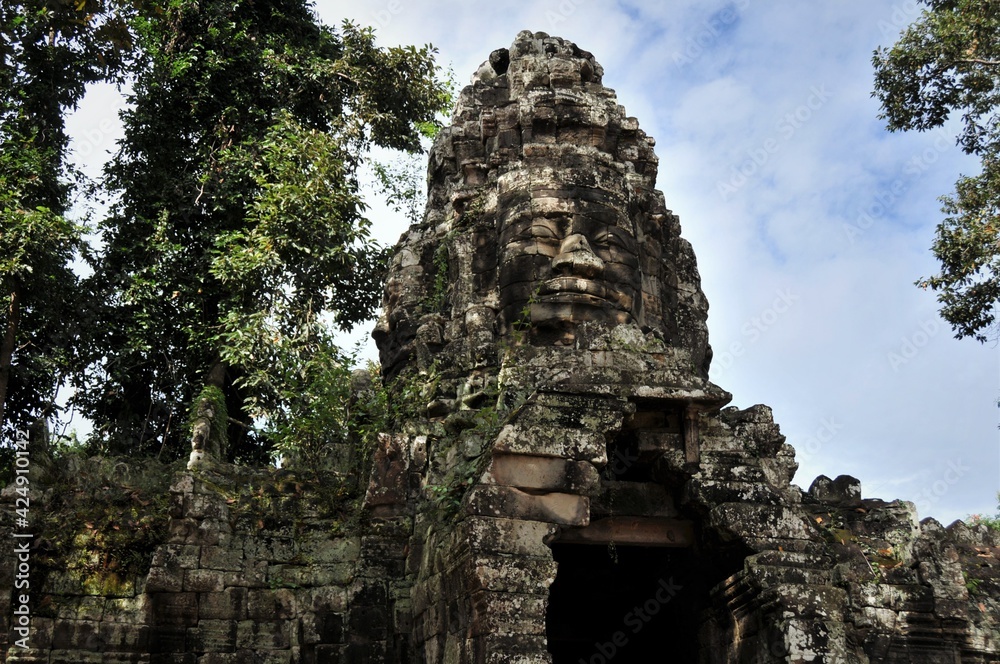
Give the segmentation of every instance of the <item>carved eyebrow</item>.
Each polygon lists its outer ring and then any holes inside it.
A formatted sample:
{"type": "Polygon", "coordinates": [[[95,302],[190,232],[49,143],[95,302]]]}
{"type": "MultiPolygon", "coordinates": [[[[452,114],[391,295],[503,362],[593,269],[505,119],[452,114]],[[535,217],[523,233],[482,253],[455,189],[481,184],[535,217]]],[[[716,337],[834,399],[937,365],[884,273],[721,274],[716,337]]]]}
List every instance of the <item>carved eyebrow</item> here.
{"type": "Polygon", "coordinates": [[[631,237],[624,231],[616,227],[608,226],[596,233],[592,239],[596,242],[612,244],[625,248],[629,247],[631,237]]]}
{"type": "Polygon", "coordinates": [[[532,236],[538,238],[561,239],[554,221],[547,219],[534,219],[527,230],[529,230],[532,236]]]}

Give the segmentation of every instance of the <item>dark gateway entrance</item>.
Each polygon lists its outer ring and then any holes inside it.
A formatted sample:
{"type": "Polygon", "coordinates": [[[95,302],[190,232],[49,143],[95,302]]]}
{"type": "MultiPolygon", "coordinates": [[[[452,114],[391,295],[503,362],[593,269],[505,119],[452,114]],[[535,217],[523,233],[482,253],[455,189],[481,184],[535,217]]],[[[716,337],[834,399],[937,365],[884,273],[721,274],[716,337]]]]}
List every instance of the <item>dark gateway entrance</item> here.
{"type": "Polygon", "coordinates": [[[551,587],[546,618],[546,633],[554,664],[660,663],[697,664],[699,657],[698,633],[707,599],[707,591],[692,548],[557,543],[551,546],[558,565],[557,576],[551,587]]]}

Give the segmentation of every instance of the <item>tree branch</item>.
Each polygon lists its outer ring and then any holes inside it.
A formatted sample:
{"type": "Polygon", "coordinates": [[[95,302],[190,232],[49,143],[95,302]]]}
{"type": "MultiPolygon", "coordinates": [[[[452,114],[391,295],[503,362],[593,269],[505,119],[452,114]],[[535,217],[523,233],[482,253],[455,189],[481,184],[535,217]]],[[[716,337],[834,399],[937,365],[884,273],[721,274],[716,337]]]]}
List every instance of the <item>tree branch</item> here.
{"type": "Polygon", "coordinates": [[[954,60],[956,63],[977,64],[988,66],[1000,66],[1000,61],[992,60],[988,60],[977,58],[962,58],[954,60]]]}

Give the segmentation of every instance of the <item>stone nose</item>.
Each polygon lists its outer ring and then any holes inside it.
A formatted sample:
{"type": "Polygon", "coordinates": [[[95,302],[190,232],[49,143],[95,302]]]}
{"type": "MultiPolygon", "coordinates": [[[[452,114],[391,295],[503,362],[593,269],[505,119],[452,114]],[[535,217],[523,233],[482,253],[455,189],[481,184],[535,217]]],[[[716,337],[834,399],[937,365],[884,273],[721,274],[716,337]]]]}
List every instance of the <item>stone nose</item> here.
{"type": "Polygon", "coordinates": [[[577,233],[568,236],[562,241],[559,252],[552,262],[552,268],[557,273],[590,278],[603,273],[604,263],[592,250],[587,239],[584,235],[577,233]]]}

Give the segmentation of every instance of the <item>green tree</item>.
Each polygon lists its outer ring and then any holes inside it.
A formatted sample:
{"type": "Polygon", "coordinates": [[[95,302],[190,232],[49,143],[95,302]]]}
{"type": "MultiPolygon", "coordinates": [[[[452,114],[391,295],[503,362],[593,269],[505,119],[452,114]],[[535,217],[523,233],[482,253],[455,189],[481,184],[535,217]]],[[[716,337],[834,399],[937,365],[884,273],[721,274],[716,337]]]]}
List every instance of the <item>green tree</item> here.
{"type": "Polygon", "coordinates": [[[1000,3],[993,0],[923,0],[928,7],[891,48],[877,50],[874,55],[875,79],[874,95],[881,101],[882,116],[891,130],[926,130],[942,126],[953,113],[961,113],[962,129],[957,142],[966,153],[980,158],[981,173],[959,178],[954,194],[942,198],[945,219],[939,224],[932,250],[942,266],[939,274],[917,281],[918,286],[936,291],[942,314],[960,338],[970,336],[982,342],[995,335],[996,305],[1000,297],[1000,148],[1000,117],[996,114],[1000,103],[1000,3]]]}
{"type": "Polygon", "coordinates": [[[438,80],[431,47],[377,48],[372,31],[346,22],[337,32],[318,23],[305,0],[254,1],[173,0],[164,7],[142,13],[135,25],[143,59],[136,71],[130,109],[124,113],[125,138],[107,170],[108,185],[117,202],[100,228],[104,248],[88,285],[103,302],[90,370],[79,376],[77,401],[96,424],[104,446],[111,450],[184,452],[184,413],[207,384],[224,392],[233,457],[256,458],[303,428],[288,425],[288,414],[296,412],[288,392],[288,380],[299,366],[314,367],[301,376],[301,389],[330,392],[329,373],[313,371],[339,352],[328,338],[329,324],[345,328],[370,317],[379,300],[386,250],[372,241],[357,173],[371,146],[414,152],[448,97],[438,80]]]}
{"type": "Polygon", "coordinates": [[[53,415],[56,389],[70,366],[76,325],[81,313],[78,280],[69,264],[82,250],[81,227],[66,218],[76,177],[66,166],[68,141],[63,115],[78,104],[88,83],[116,77],[130,48],[126,6],[100,0],[51,1],[30,0],[0,4],[0,205],[0,282],[5,303],[0,312],[0,431],[8,440],[15,430],[26,431],[37,419],[53,415]]]}

